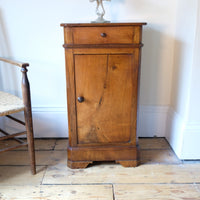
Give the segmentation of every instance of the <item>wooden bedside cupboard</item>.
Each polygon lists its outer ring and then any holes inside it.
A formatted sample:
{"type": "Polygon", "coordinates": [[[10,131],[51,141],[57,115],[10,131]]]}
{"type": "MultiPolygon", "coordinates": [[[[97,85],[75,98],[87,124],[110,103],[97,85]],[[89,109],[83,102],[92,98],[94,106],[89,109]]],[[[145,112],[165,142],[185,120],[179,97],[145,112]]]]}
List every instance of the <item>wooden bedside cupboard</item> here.
{"type": "Polygon", "coordinates": [[[85,24],[61,24],[64,28],[64,41],[66,69],[67,94],[69,130],[68,163],[68,167],[73,168],[84,168],[94,161],[114,161],[126,167],[134,167],[138,165],[139,160],[137,138],[136,132],[138,88],[142,40],[142,26],[147,23],[109,23],[99,24],[91,23],[85,24]]]}

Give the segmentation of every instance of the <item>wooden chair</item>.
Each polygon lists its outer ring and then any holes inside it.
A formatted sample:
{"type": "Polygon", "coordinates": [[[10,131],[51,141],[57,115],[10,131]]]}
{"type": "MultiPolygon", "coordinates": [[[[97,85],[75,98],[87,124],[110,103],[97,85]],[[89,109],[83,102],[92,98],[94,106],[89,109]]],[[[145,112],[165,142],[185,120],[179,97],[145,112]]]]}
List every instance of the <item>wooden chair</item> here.
{"type": "Polygon", "coordinates": [[[26,127],[26,131],[24,132],[17,133],[13,134],[8,133],[5,131],[1,129],[0,130],[3,136],[1,138],[0,136],[0,141],[8,139],[13,139],[20,143],[17,145],[6,148],[0,149],[0,153],[1,153],[28,145],[28,149],[30,158],[31,173],[36,175],[35,155],[34,144],[33,133],[32,114],[31,105],[30,88],[28,79],[27,74],[27,67],[30,65],[27,63],[23,63],[4,58],[0,57],[0,61],[6,62],[19,67],[21,68],[22,76],[22,92],[23,100],[22,100],[18,97],[11,94],[0,91],[0,117],[4,116],[9,118],[10,119],[23,125],[26,127]],[[24,114],[25,122],[22,121],[10,115],[14,113],[20,112],[24,110],[24,114]],[[18,138],[15,137],[17,136],[24,135],[26,134],[27,136],[27,142],[18,138]]]}

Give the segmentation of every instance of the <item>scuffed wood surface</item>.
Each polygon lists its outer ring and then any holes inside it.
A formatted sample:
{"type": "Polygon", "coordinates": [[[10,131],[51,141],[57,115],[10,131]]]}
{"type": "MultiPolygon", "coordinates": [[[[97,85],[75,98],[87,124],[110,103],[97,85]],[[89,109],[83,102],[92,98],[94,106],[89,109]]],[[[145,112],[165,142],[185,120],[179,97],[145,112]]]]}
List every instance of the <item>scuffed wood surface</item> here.
{"type": "Polygon", "coordinates": [[[200,192],[197,187],[196,185],[189,185],[185,184],[175,185],[170,184],[162,185],[157,184],[155,185],[148,185],[144,184],[146,185],[115,185],[114,188],[115,200],[153,200],[151,199],[158,200],[199,200],[200,198],[200,192]]]}
{"type": "Polygon", "coordinates": [[[149,165],[141,165],[135,168],[125,168],[119,165],[115,164],[109,164],[111,163],[105,165],[103,164],[93,166],[86,169],[79,169],[73,170],[65,167],[65,165],[49,166],[43,181],[44,184],[54,184],[52,183],[61,184],[94,184],[118,183],[122,184],[129,183],[139,184],[150,183],[154,184],[157,183],[189,183],[200,182],[200,164],[184,164],[174,165],[176,164],[168,165],[159,164],[149,165]]]}
{"type": "MultiPolygon", "coordinates": [[[[38,166],[37,169],[37,174],[33,176],[30,172],[29,165],[25,166],[0,166],[0,186],[23,186],[27,185],[32,186],[37,186],[41,184],[42,183],[42,179],[44,175],[46,168],[46,166],[38,166]]],[[[1,195],[0,195],[0,199],[2,200],[1,197],[1,195]]],[[[0,194],[1,194],[1,188],[0,190],[0,194]]],[[[13,152],[18,152],[16,151],[15,151],[13,152]]]]}
{"type": "Polygon", "coordinates": [[[35,187],[25,186],[20,187],[18,186],[0,187],[0,199],[3,200],[17,200],[26,199],[33,200],[37,199],[50,200],[112,200],[113,195],[112,192],[112,186],[110,185],[89,185],[91,186],[86,185],[80,186],[60,185],[58,186],[54,185],[48,186],[50,185],[44,185],[40,186],[33,186],[35,187]]]}
{"type": "MultiPolygon", "coordinates": [[[[37,165],[55,165],[59,163],[67,164],[67,152],[65,151],[36,151],[36,155],[37,165]]],[[[25,165],[29,165],[29,158],[27,152],[27,151],[9,151],[2,154],[0,154],[0,165],[21,165],[21,166],[25,165]]]]}
{"type": "Polygon", "coordinates": [[[170,149],[170,147],[166,139],[164,138],[139,138],[139,143],[140,149],[144,150],[144,149],[148,150],[152,149],[150,150],[166,149],[170,149]]]}
{"type": "Polygon", "coordinates": [[[132,129],[131,120],[132,115],[135,117],[135,112],[134,116],[131,108],[136,111],[136,106],[132,104],[133,98],[135,101],[136,90],[135,85],[137,85],[137,73],[133,73],[131,65],[133,57],[132,55],[75,55],[75,62],[76,98],[83,95],[86,100],[82,103],[77,102],[77,115],[78,137],[78,143],[82,144],[103,143],[128,143],[131,139],[131,133],[135,136],[135,129],[132,129]]]}
{"type": "MultiPolygon", "coordinates": [[[[65,140],[65,143],[61,140],[58,141],[58,143],[56,143],[56,139],[36,139],[35,142],[35,150],[52,150],[56,147],[54,146],[59,146],[56,148],[62,149],[60,148],[64,149],[61,145],[61,147],[59,147],[60,145],[58,144],[63,143],[61,144],[67,146],[67,140],[65,140]]],[[[13,145],[18,144],[15,140],[3,140],[5,141],[0,141],[0,148],[5,148],[13,145]]],[[[14,150],[17,151],[22,151],[27,150],[27,147],[23,147],[19,149],[14,150]]]]}
{"type": "Polygon", "coordinates": [[[149,164],[143,164],[135,168],[125,168],[119,165],[111,162],[98,164],[92,166],[86,169],[80,169],[74,170],[67,168],[67,155],[66,148],[67,140],[36,140],[36,145],[38,149],[36,158],[38,163],[36,176],[31,175],[29,169],[29,161],[26,148],[22,152],[14,151],[10,152],[3,157],[0,157],[0,200],[42,199],[47,200],[56,199],[79,200],[77,199],[90,200],[153,200],[200,200],[200,162],[196,161],[189,162],[185,161],[181,164],[173,159],[176,157],[162,138],[152,138],[150,139],[140,139],[141,145],[145,148],[144,152],[149,152],[144,156],[143,152],[141,159],[151,160],[149,164]],[[20,163],[27,166],[19,166],[20,163]],[[168,157],[169,150],[171,151],[168,157]],[[159,164],[161,162],[166,164],[159,164]],[[45,150],[39,150],[40,148],[45,150]]]}

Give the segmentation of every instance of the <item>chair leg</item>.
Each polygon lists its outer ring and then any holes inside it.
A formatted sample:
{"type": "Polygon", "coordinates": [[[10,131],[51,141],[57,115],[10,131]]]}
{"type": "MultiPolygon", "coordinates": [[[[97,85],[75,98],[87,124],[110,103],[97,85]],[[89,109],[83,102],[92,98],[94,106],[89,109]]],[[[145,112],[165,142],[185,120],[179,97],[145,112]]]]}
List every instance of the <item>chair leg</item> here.
{"type": "Polygon", "coordinates": [[[33,175],[36,174],[35,154],[34,144],[33,133],[32,113],[31,108],[31,100],[30,91],[30,87],[27,75],[27,71],[26,66],[22,66],[21,73],[22,71],[22,89],[23,101],[25,106],[24,113],[26,126],[27,134],[28,149],[30,158],[31,170],[31,172],[33,175]]]}
{"type": "Polygon", "coordinates": [[[35,155],[34,141],[33,134],[33,129],[32,116],[31,109],[30,109],[26,107],[25,106],[25,110],[24,113],[26,126],[27,134],[28,149],[30,160],[31,172],[33,175],[36,174],[36,170],[35,155]]]}

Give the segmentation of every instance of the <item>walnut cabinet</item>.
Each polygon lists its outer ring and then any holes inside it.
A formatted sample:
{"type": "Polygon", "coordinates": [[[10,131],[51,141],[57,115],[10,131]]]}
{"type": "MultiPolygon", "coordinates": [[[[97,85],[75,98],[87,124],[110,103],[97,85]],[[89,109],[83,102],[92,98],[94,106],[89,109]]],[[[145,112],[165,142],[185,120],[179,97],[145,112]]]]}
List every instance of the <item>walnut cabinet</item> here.
{"type": "Polygon", "coordinates": [[[66,63],[66,72],[67,92],[69,131],[68,164],[69,168],[85,168],[89,164],[95,161],[114,161],[126,167],[136,167],[139,161],[136,130],[138,89],[142,40],[142,26],[147,23],[111,23],[107,24],[61,24],[64,28],[64,43],[66,63]]]}

